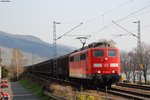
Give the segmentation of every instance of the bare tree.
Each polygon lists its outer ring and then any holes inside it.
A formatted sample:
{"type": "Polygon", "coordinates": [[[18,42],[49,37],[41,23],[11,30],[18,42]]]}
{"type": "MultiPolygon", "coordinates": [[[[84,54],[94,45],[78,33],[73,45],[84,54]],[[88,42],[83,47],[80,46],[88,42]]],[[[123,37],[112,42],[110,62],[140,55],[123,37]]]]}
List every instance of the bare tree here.
{"type": "Polygon", "coordinates": [[[11,67],[15,70],[11,71],[13,75],[17,76],[17,80],[19,78],[19,74],[21,74],[24,70],[23,65],[24,67],[27,62],[27,59],[25,59],[23,54],[20,49],[16,48],[15,47],[12,51],[12,54],[11,67]]]}
{"type": "Polygon", "coordinates": [[[129,57],[127,52],[123,51],[121,51],[121,72],[124,72],[126,76],[127,81],[130,81],[131,77],[131,68],[133,68],[129,66],[131,66],[131,61],[130,57],[129,57]]]}
{"type": "Polygon", "coordinates": [[[134,49],[134,50],[136,54],[136,56],[138,63],[138,69],[143,72],[144,80],[145,80],[145,84],[147,84],[147,78],[148,70],[150,70],[150,45],[144,43],[143,42],[140,48],[141,49],[136,49],[138,48],[134,49]]]}
{"type": "Polygon", "coordinates": [[[128,54],[128,55],[130,58],[130,63],[131,61],[130,65],[132,73],[133,81],[135,84],[136,80],[137,73],[138,67],[137,68],[138,65],[138,60],[136,56],[134,51],[130,51],[128,54]]]}

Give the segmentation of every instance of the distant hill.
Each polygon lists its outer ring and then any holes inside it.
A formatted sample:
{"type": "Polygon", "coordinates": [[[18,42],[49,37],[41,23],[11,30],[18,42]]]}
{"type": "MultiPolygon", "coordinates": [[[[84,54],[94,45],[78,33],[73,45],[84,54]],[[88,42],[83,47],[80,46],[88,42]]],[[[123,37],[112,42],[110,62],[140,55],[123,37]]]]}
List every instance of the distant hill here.
{"type": "MultiPolygon", "coordinates": [[[[18,48],[24,52],[26,53],[24,54],[30,54],[34,53],[33,54],[45,59],[47,58],[48,59],[53,57],[53,45],[51,44],[49,44],[43,41],[36,37],[28,35],[15,35],[8,33],[0,31],[0,46],[2,46],[2,48],[10,48],[6,50],[8,50],[8,51],[12,48],[18,48]]],[[[57,45],[57,48],[59,52],[58,51],[58,55],[62,55],[68,53],[68,51],[70,52],[74,50],[76,48],[72,48],[67,46],[61,45],[57,45]]]]}
{"type": "MultiPolygon", "coordinates": [[[[8,65],[8,67],[11,63],[12,57],[12,48],[9,48],[1,46],[0,45],[1,51],[2,64],[8,65]]],[[[24,52],[23,51],[24,58],[27,59],[27,64],[25,65],[29,65],[38,63],[46,60],[50,58],[48,58],[39,56],[34,54],[34,55],[30,53],[24,52]]]]}

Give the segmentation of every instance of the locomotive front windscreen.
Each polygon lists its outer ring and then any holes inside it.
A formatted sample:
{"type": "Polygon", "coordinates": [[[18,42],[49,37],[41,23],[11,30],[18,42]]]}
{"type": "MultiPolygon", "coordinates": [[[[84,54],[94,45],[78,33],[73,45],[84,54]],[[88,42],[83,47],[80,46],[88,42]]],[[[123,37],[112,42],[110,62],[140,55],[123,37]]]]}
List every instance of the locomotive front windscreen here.
{"type": "Polygon", "coordinates": [[[117,54],[116,50],[108,50],[108,55],[109,57],[113,57],[117,55],[117,54]]]}
{"type": "Polygon", "coordinates": [[[104,55],[104,51],[102,50],[95,50],[94,53],[94,57],[103,57],[104,55]]]}
{"type": "Polygon", "coordinates": [[[120,59],[119,57],[119,53],[118,49],[114,48],[95,48],[93,51],[93,58],[91,60],[91,64],[93,67],[93,73],[96,72],[100,74],[116,74],[121,72],[119,70],[121,69],[119,68],[120,64],[119,59],[120,59]]]}

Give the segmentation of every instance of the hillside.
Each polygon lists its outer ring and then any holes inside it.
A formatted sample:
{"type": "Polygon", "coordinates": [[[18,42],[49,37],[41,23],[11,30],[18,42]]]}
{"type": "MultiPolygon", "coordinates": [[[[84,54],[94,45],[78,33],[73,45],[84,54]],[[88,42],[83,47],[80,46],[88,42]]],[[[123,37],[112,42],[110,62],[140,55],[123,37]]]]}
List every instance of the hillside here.
{"type": "MultiPolygon", "coordinates": [[[[38,56],[36,57],[41,57],[38,59],[42,59],[38,62],[45,60],[45,59],[49,59],[53,57],[53,48],[52,44],[49,44],[43,41],[38,38],[28,35],[15,35],[8,33],[0,31],[0,45],[4,54],[3,57],[6,55],[8,57],[4,57],[10,60],[6,61],[9,63],[10,63],[11,53],[11,49],[14,48],[18,48],[22,51],[23,51],[26,56],[29,60],[31,63],[31,59],[30,59],[32,54],[38,56]]],[[[61,55],[67,53],[69,52],[67,51],[73,51],[71,50],[75,49],[67,46],[60,45],[57,45],[57,47],[59,51],[61,50],[62,51],[57,53],[59,54],[57,55],[61,55]]]]}
{"type": "MultiPolygon", "coordinates": [[[[9,48],[1,46],[0,45],[1,51],[2,64],[8,65],[8,67],[11,63],[12,57],[12,48],[9,48]]],[[[23,52],[24,56],[25,59],[26,57],[27,61],[27,65],[31,65],[32,63],[35,64],[46,60],[49,58],[43,57],[41,57],[37,55],[32,55],[31,53],[23,52]]]]}

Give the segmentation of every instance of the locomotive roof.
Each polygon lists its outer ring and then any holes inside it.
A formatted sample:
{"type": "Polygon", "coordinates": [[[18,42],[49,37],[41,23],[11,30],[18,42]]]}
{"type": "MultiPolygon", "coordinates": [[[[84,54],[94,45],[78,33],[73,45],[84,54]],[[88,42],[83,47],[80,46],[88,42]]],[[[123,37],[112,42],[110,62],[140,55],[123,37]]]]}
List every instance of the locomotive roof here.
{"type": "Polygon", "coordinates": [[[73,53],[79,51],[85,50],[91,48],[104,47],[112,48],[116,48],[114,44],[116,44],[114,42],[110,41],[103,41],[99,42],[94,42],[90,44],[89,45],[74,51],[73,53]]]}

